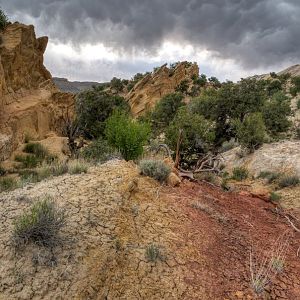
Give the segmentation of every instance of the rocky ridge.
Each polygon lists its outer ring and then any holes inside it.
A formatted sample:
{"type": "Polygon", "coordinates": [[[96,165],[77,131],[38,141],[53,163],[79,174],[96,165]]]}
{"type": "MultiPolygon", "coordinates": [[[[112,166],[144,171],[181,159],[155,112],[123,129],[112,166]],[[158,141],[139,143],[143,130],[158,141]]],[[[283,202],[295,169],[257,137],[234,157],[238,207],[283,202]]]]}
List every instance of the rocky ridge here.
{"type": "Polygon", "coordinates": [[[175,91],[176,87],[183,81],[186,80],[189,85],[192,83],[192,77],[199,77],[199,66],[195,63],[182,62],[177,64],[175,68],[168,68],[166,64],[156,70],[152,73],[146,75],[146,76],[136,83],[132,90],[125,96],[131,107],[131,110],[134,116],[138,116],[142,114],[148,110],[154,107],[157,102],[164,96],[175,91]]]}
{"type": "Polygon", "coordinates": [[[58,129],[57,125],[63,110],[67,106],[72,106],[74,102],[73,96],[70,94],[59,92],[53,83],[50,72],[46,69],[43,63],[43,57],[48,41],[47,37],[36,38],[34,28],[31,24],[29,26],[18,23],[14,23],[7,26],[1,36],[2,42],[0,46],[0,155],[0,161],[8,158],[24,138],[25,134],[35,139],[45,139],[49,133],[58,129]]]}

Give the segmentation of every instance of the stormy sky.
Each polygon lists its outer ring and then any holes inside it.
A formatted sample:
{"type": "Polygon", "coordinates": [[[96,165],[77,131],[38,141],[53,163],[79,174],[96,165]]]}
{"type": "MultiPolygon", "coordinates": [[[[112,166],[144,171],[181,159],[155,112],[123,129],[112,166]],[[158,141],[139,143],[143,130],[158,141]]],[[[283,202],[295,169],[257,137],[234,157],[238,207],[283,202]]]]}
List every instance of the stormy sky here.
{"type": "Polygon", "coordinates": [[[149,71],[156,66],[181,60],[197,61],[201,73],[216,76],[222,80],[228,79],[235,80],[249,75],[281,70],[281,69],[300,62],[300,0],[294,0],[0,0],[0,5],[12,20],[35,25],[38,36],[47,35],[50,39],[45,58],[45,64],[54,76],[66,77],[72,80],[86,80],[103,81],[110,80],[113,76],[129,78],[135,73],[149,71]]]}

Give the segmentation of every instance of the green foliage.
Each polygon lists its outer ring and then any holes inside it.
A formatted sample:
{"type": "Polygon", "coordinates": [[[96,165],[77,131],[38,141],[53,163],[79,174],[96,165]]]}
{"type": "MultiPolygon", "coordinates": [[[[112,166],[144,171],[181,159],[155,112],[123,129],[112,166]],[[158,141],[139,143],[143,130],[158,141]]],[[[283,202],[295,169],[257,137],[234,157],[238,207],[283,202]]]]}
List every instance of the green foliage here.
{"type": "Polygon", "coordinates": [[[45,246],[52,247],[57,243],[58,237],[59,232],[65,223],[65,215],[64,211],[57,206],[54,201],[48,198],[46,198],[37,202],[30,208],[29,212],[26,212],[22,215],[15,221],[14,228],[13,236],[15,244],[17,248],[30,242],[45,246]]]}
{"type": "Polygon", "coordinates": [[[74,161],[71,161],[68,165],[68,173],[73,174],[78,174],[87,173],[89,165],[83,161],[77,160],[74,161]]]}
{"type": "Polygon", "coordinates": [[[141,172],[142,175],[148,176],[153,178],[157,180],[162,183],[166,181],[171,171],[170,167],[168,166],[163,162],[159,160],[142,160],[139,165],[141,172]]]}
{"type": "Polygon", "coordinates": [[[290,100],[283,92],[276,92],[269,101],[266,102],[263,108],[263,116],[265,125],[268,130],[274,134],[278,133],[285,132],[291,127],[291,121],[287,118],[291,115],[290,100]]]}
{"type": "Polygon", "coordinates": [[[201,115],[192,113],[186,106],[180,108],[177,114],[174,119],[166,130],[166,143],[170,146],[172,150],[176,151],[177,142],[181,131],[181,139],[180,150],[183,160],[188,160],[188,156],[195,154],[205,153],[209,150],[213,143],[215,138],[214,124],[211,121],[207,120],[201,115]]]}
{"type": "Polygon", "coordinates": [[[155,245],[152,244],[148,245],[145,252],[145,256],[148,262],[154,262],[160,259],[162,259],[162,254],[161,256],[160,249],[155,245]]]}
{"type": "Polygon", "coordinates": [[[291,82],[293,86],[291,87],[291,91],[290,91],[293,96],[294,96],[298,95],[296,94],[300,92],[300,76],[294,76],[296,77],[292,77],[291,82]]]}
{"type": "Polygon", "coordinates": [[[223,142],[220,150],[222,151],[220,152],[225,152],[230,150],[238,146],[238,144],[234,139],[230,139],[232,140],[226,141],[223,142]]]}
{"type": "Polygon", "coordinates": [[[207,83],[207,78],[205,74],[201,74],[199,77],[198,79],[198,77],[194,77],[192,78],[194,83],[195,84],[201,86],[199,87],[204,87],[207,83]]]}
{"type": "Polygon", "coordinates": [[[300,109],[300,99],[298,99],[297,104],[297,109],[300,109]]]}
{"type": "Polygon", "coordinates": [[[282,82],[278,79],[274,79],[272,80],[266,80],[266,90],[269,96],[271,96],[276,93],[282,91],[283,85],[282,87],[282,82]]]}
{"type": "Polygon", "coordinates": [[[116,109],[124,111],[129,112],[130,109],[128,104],[123,97],[112,95],[104,91],[102,91],[97,88],[93,88],[92,90],[85,91],[79,94],[78,95],[76,101],[76,113],[77,115],[79,128],[86,138],[91,139],[96,139],[104,135],[104,132],[106,124],[106,120],[111,116],[112,112],[116,109]]]}
{"type": "Polygon", "coordinates": [[[38,143],[27,143],[24,148],[23,151],[26,153],[34,154],[38,159],[42,159],[42,160],[46,158],[49,154],[48,150],[42,145],[38,143]]]}
{"type": "Polygon", "coordinates": [[[120,158],[121,156],[117,151],[117,150],[108,144],[107,140],[105,140],[101,138],[99,138],[84,148],[80,156],[89,162],[99,163],[103,163],[111,159],[116,158],[120,158]]]}
{"type": "Polygon", "coordinates": [[[105,134],[109,144],[114,147],[118,149],[121,153],[125,160],[132,160],[138,158],[143,152],[143,146],[147,140],[151,130],[149,125],[145,123],[140,123],[132,119],[122,112],[116,111],[107,121],[106,125],[105,134]]]}
{"type": "Polygon", "coordinates": [[[279,193],[271,192],[270,195],[270,199],[271,201],[275,201],[275,202],[280,200],[282,198],[281,195],[277,194],[279,193]]]}
{"type": "Polygon", "coordinates": [[[210,88],[202,92],[199,98],[193,100],[190,105],[192,112],[203,115],[206,118],[216,123],[216,144],[220,145],[225,141],[235,137],[235,132],[232,125],[234,124],[233,120],[238,120],[242,124],[248,115],[256,112],[260,112],[267,98],[263,83],[254,79],[242,79],[240,83],[236,84],[229,82],[223,83],[219,89],[210,88]]]}
{"type": "Polygon", "coordinates": [[[184,105],[183,99],[183,95],[180,93],[175,93],[164,96],[160,101],[158,101],[150,117],[153,129],[157,132],[159,132],[167,127],[174,118],[179,108],[184,105]]]}
{"type": "Polygon", "coordinates": [[[7,25],[8,25],[9,21],[8,17],[1,8],[0,11],[0,30],[4,30],[7,25]]]}
{"type": "Polygon", "coordinates": [[[34,155],[29,154],[31,155],[16,155],[15,157],[15,161],[23,163],[22,164],[22,168],[35,168],[43,161],[36,156],[34,155]]]}
{"type": "Polygon", "coordinates": [[[111,87],[117,91],[117,92],[121,92],[123,90],[124,86],[122,80],[118,78],[114,77],[113,77],[110,83],[111,87]]]}
{"type": "Polygon", "coordinates": [[[298,176],[294,175],[287,175],[283,176],[279,181],[278,184],[280,188],[284,188],[287,187],[294,186],[298,185],[300,181],[298,176]]]}
{"type": "Polygon", "coordinates": [[[239,121],[235,122],[237,138],[241,145],[251,151],[258,148],[264,142],[266,133],[266,129],[265,126],[261,113],[253,113],[249,115],[248,115],[243,122],[239,121]]]}
{"type": "Polygon", "coordinates": [[[16,179],[11,177],[3,177],[5,178],[0,178],[0,192],[13,190],[14,189],[18,187],[18,183],[16,179]]]}
{"type": "Polygon", "coordinates": [[[210,77],[208,80],[210,84],[211,84],[216,88],[220,88],[221,86],[221,84],[219,80],[215,77],[210,77]]]}
{"type": "Polygon", "coordinates": [[[187,93],[189,86],[188,84],[188,80],[184,80],[182,81],[181,81],[179,85],[175,88],[175,91],[183,94],[187,94],[187,93]]]}
{"type": "Polygon", "coordinates": [[[244,167],[235,167],[232,172],[232,179],[239,181],[240,181],[244,180],[248,178],[249,174],[248,170],[244,167]]]}

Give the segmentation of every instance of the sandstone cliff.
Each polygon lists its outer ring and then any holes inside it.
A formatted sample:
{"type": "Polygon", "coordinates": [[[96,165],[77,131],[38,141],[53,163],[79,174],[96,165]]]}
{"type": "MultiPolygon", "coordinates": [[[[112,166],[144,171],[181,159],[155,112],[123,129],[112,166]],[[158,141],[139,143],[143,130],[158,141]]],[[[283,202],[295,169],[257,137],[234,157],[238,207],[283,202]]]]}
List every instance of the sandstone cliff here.
{"type": "Polygon", "coordinates": [[[138,81],[134,87],[126,96],[126,98],[129,103],[131,107],[132,112],[134,116],[138,116],[142,114],[146,111],[154,107],[158,100],[164,96],[175,91],[176,88],[182,81],[187,80],[188,84],[192,84],[192,77],[199,77],[199,69],[196,63],[192,64],[187,62],[181,62],[174,68],[168,68],[167,65],[164,65],[154,72],[147,75],[139,81],[138,81]]]}
{"type": "Polygon", "coordinates": [[[43,64],[43,57],[48,41],[47,37],[36,38],[33,25],[28,26],[19,23],[15,23],[8,26],[2,34],[1,37],[2,42],[0,46],[0,161],[8,158],[27,134],[36,139],[42,139],[46,137],[49,132],[55,130],[56,122],[60,115],[63,107],[67,105],[72,105],[74,101],[71,95],[62,93],[57,90],[53,84],[51,75],[43,64]]]}

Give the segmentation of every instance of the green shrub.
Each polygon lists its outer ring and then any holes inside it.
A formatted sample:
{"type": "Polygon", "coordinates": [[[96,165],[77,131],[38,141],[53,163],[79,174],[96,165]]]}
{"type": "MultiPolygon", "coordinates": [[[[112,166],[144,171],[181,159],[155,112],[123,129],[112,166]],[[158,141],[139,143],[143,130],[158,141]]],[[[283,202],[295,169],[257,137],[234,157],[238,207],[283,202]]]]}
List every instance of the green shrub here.
{"type": "Polygon", "coordinates": [[[280,188],[284,188],[287,187],[294,186],[298,185],[300,181],[298,176],[294,175],[287,175],[283,176],[279,181],[278,184],[280,188]]]}
{"type": "Polygon", "coordinates": [[[3,177],[5,178],[0,178],[0,192],[13,190],[14,189],[18,187],[18,183],[16,179],[11,177],[3,177]]]}
{"type": "Polygon", "coordinates": [[[261,113],[254,113],[249,115],[248,115],[243,122],[239,121],[235,122],[237,136],[238,140],[242,146],[250,150],[251,151],[253,151],[263,144],[264,140],[265,140],[266,130],[262,115],[261,113]]]}
{"type": "Polygon", "coordinates": [[[34,154],[38,159],[42,159],[42,160],[46,158],[49,154],[48,150],[42,145],[38,143],[27,143],[24,148],[23,151],[26,153],[34,154]]]}
{"type": "Polygon", "coordinates": [[[23,168],[36,168],[41,162],[41,160],[34,155],[17,155],[16,154],[15,159],[17,162],[21,162],[23,168]]]}
{"type": "Polygon", "coordinates": [[[65,162],[58,162],[49,166],[50,172],[53,176],[59,176],[68,173],[69,167],[68,169],[68,164],[65,162]]]}
{"type": "Polygon", "coordinates": [[[281,199],[281,195],[278,194],[274,192],[271,192],[270,196],[270,200],[273,201],[279,201],[281,199]]]}
{"type": "Polygon", "coordinates": [[[162,259],[162,254],[161,256],[160,249],[155,245],[152,244],[148,245],[145,252],[145,256],[148,262],[154,262],[160,259],[162,259]]]}
{"type": "Polygon", "coordinates": [[[127,112],[131,111],[129,105],[123,97],[112,95],[95,87],[91,90],[85,91],[77,95],[76,102],[76,114],[77,114],[79,130],[83,133],[86,138],[91,139],[96,139],[104,136],[106,121],[116,109],[127,112]]]}
{"type": "Polygon", "coordinates": [[[159,101],[157,103],[150,117],[151,119],[153,129],[159,133],[160,132],[166,128],[174,118],[179,108],[184,105],[183,99],[183,95],[180,93],[174,93],[165,96],[159,101]]]}
{"type": "Polygon", "coordinates": [[[108,144],[107,140],[100,138],[94,141],[93,141],[93,142],[83,149],[80,155],[83,159],[89,162],[95,162],[103,163],[111,159],[116,158],[120,158],[121,154],[117,152],[117,150],[108,144]]]}
{"type": "Polygon", "coordinates": [[[263,110],[263,116],[265,125],[268,130],[274,134],[278,133],[285,132],[290,128],[291,122],[288,118],[291,114],[290,99],[281,91],[274,94],[270,100],[265,103],[263,110]]]}
{"type": "Polygon", "coordinates": [[[238,146],[238,143],[233,139],[232,139],[228,141],[224,141],[222,144],[221,148],[221,152],[225,152],[230,150],[238,146]]]}
{"type": "Polygon", "coordinates": [[[139,165],[141,172],[142,175],[148,176],[153,178],[157,180],[162,183],[166,181],[171,171],[170,167],[168,166],[163,162],[159,160],[142,160],[139,165]]]}
{"type": "Polygon", "coordinates": [[[235,167],[232,172],[232,179],[239,181],[240,181],[244,180],[248,178],[249,174],[248,170],[244,167],[235,167]]]}
{"type": "Polygon", "coordinates": [[[268,171],[261,171],[259,175],[258,174],[258,178],[268,179],[267,180],[268,183],[273,183],[278,180],[281,176],[281,174],[279,173],[268,171]]]}
{"type": "Polygon", "coordinates": [[[214,141],[215,137],[215,128],[213,122],[207,120],[202,116],[191,112],[187,106],[180,108],[177,114],[174,119],[166,130],[166,142],[170,148],[174,151],[176,151],[177,143],[179,137],[181,134],[181,140],[180,149],[181,157],[182,161],[191,164],[193,160],[192,156],[198,153],[204,153],[208,151],[211,147],[214,141]]]}
{"type": "Polygon", "coordinates": [[[72,174],[76,174],[87,173],[88,169],[88,165],[83,161],[75,160],[77,161],[71,161],[68,165],[68,173],[72,174]]]}
{"type": "Polygon", "coordinates": [[[110,145],[118,149],[126,161],[127,160],[132,160],[138,158],[143,152],[143,146],[147,140],[150,133],[150,125],[143,123],[139,123],[120,111],[116,111],[108,120],[106,125],[105,134],[110,145]]]}
{"type": "Polygon", "coordinates": [[[1,8],[0,11],[0,30],[4,30],[7,25],[8,25],[9,21],[8,17],[7,16],[1,8]]]}
{"type": "Polygon", "coordinates": [[[64,211],[57,206],[54,201],[48,198],[46,198],[37,202],[31,207],[29,211],[20,216],[15,222],[14,227],[13,237],[15,244],[17,248],[23,245],[25,245],[29,242],[33,242],[40,245],[52,247],[54,246],[58,240],[58,235],[60,230],[65,223],[65,215],[64,211]]]}
{"type": "Polygon", "coordinates": [[[300,109],[300,99],[298,99],[297,104],[297,109],[300,109]]]}

